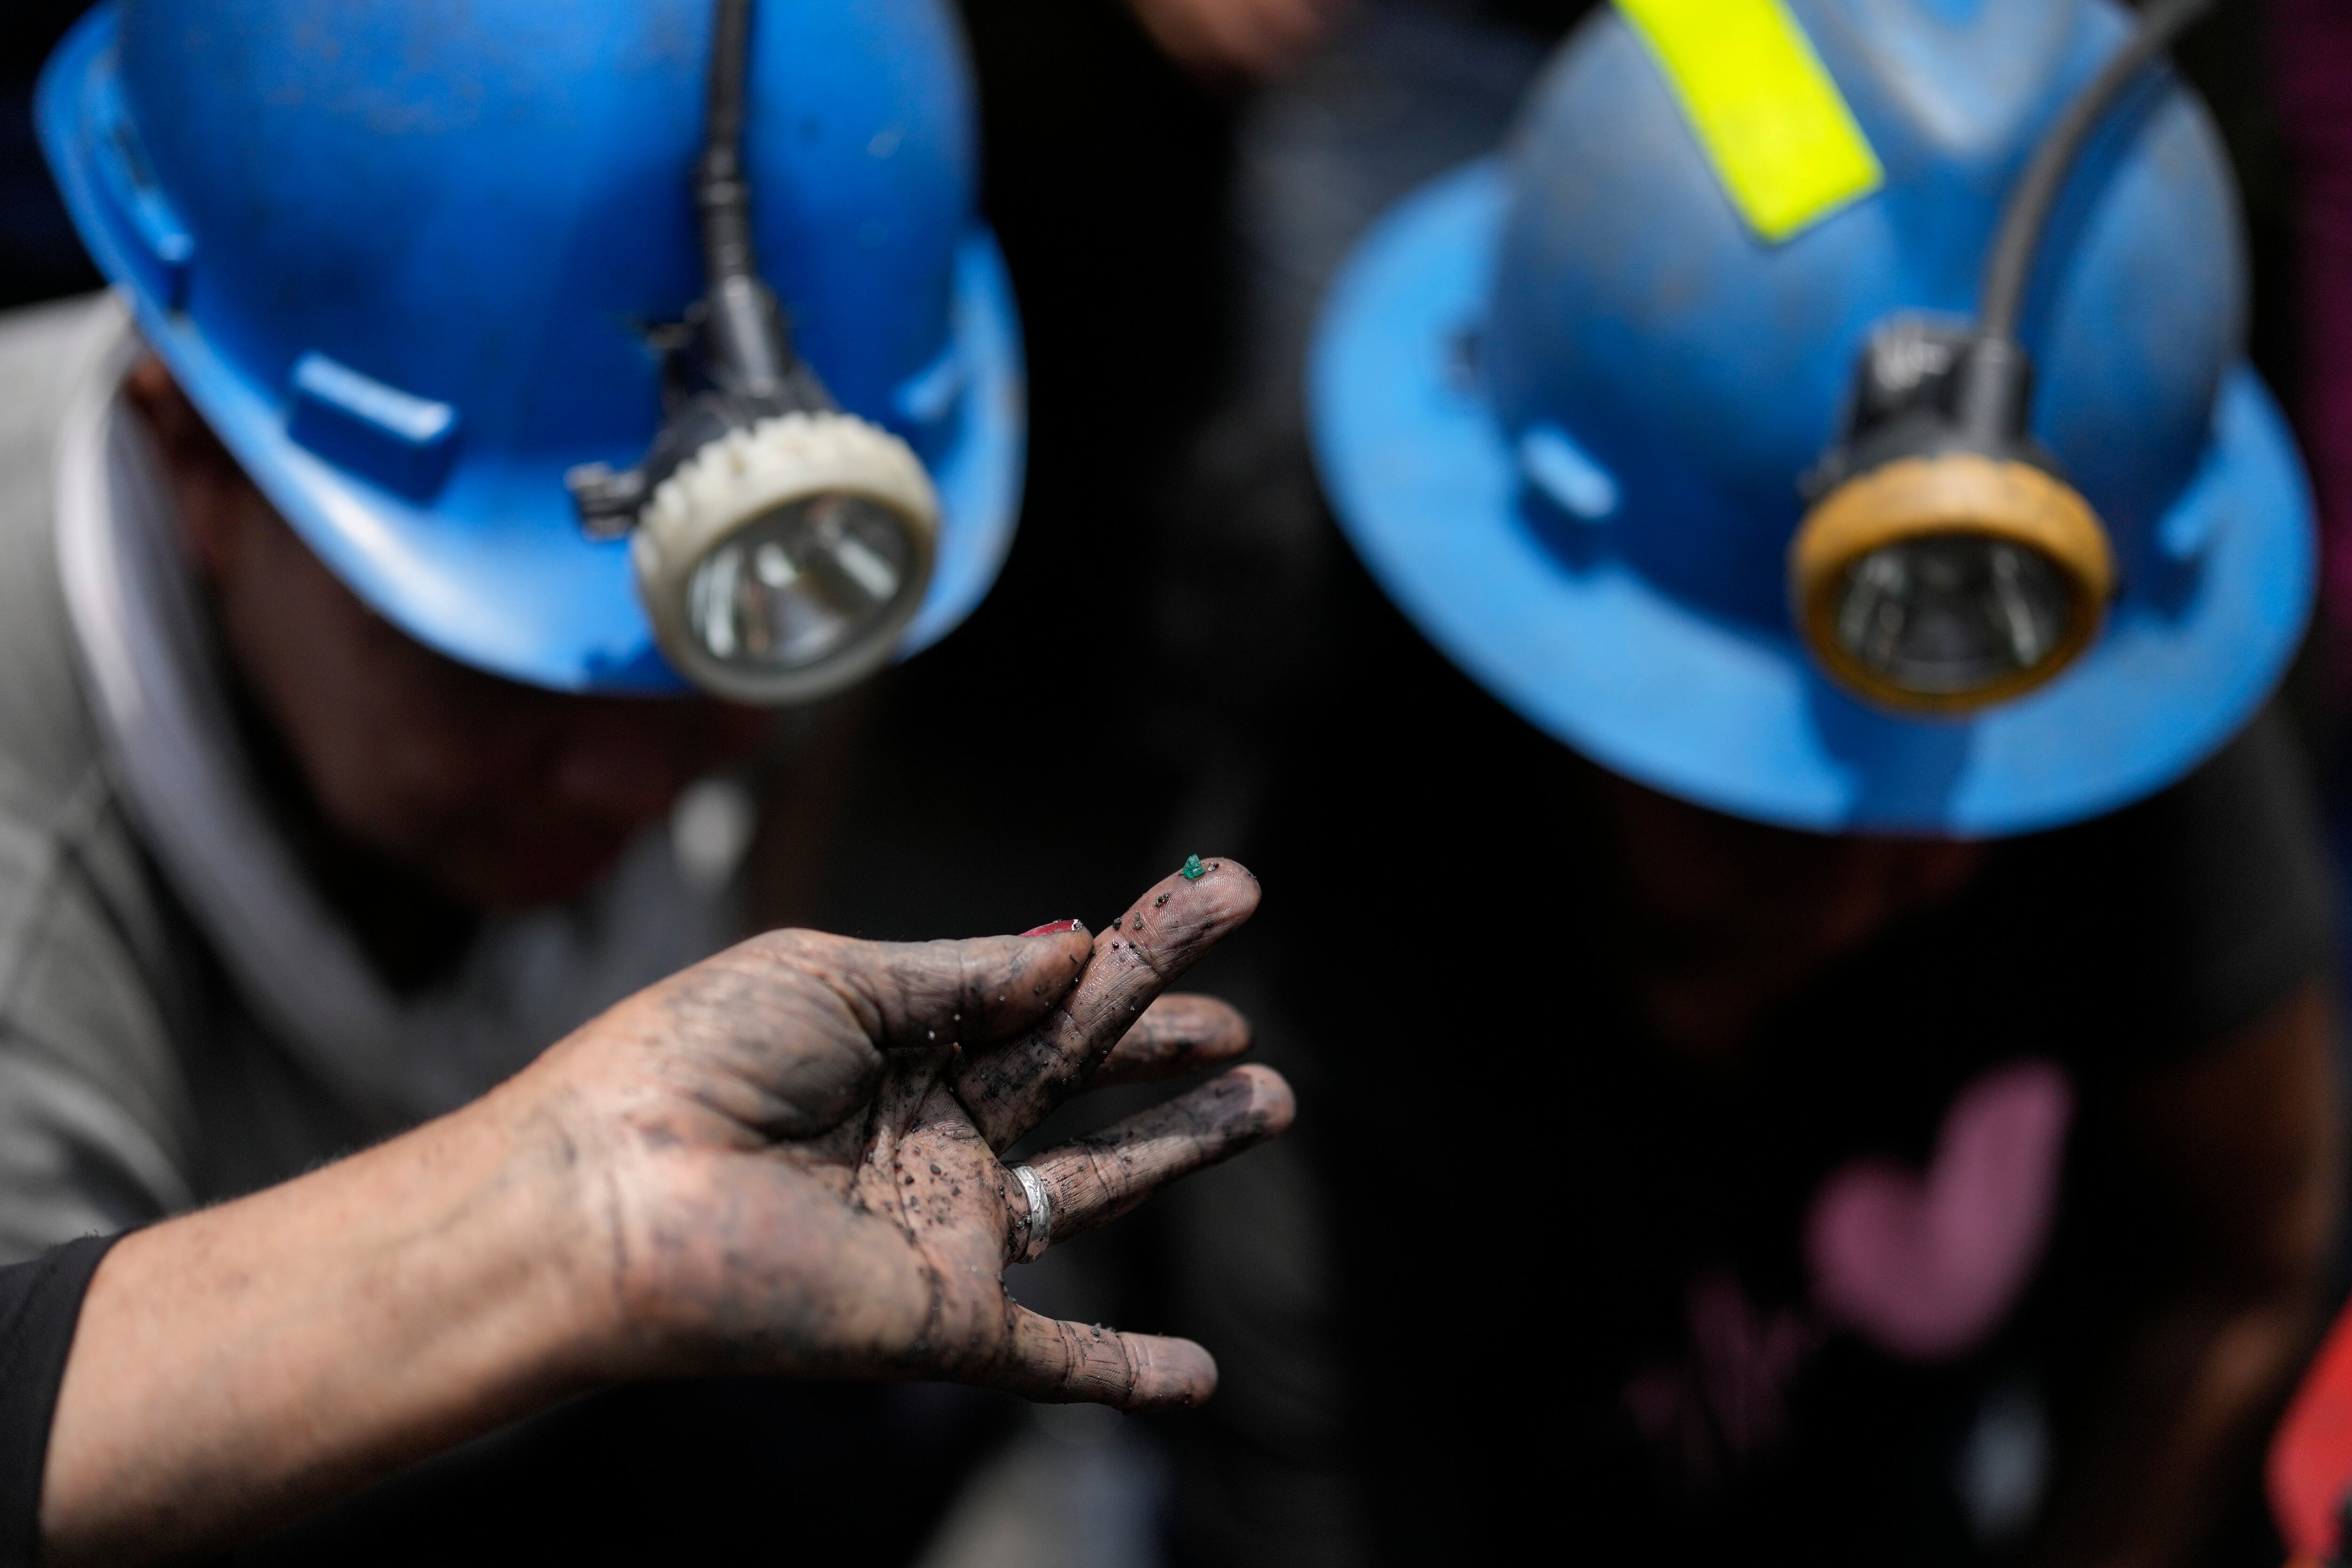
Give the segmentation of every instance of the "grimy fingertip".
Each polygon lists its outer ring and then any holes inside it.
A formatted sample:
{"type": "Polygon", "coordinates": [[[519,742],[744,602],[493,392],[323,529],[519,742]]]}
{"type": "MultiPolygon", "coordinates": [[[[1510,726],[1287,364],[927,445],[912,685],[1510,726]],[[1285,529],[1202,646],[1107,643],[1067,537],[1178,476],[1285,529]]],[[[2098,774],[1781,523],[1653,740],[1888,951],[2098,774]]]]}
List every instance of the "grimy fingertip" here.
{"type": "Polygon", "coordinates": [[[1125,1410],[1182,1408],[1203,1403],[1216,1392],[1217,1366],[1206,1349],[1188,1340],[1122,1332],[1102,1326],[1052,1320],[1016,1306],[1008,1361],[992,1383],[1039,1403],[1097,1403],[1125,1410]]]}
{"type": "Polygon", "coordinates": [[[1119,1337],[1127,1343],[1130,1363],[1138,1372],[1123,1409],[1133,1410],[1192,1407],[1213,1396],[1220,1378],[1215,1360],[1205,1348],[1193,1342],[1177,1338],[1122,1333],[1119,1337]]]}
{"type": "Polygon", "coordinates": [[[1256,879],[1237,860],[1191,856],[1181,868],[1160,880],[1111,922],[1097,942],[1097,952],[1140,949],[1166,980],[1183,971],[1217,940],[1254,915],[1262,893],[1256,879]]]}
{"type": "Polygon", "coordinates": [[[1088,1090],[1121,1084],[1158,1081],[1226,1062],[1247,1053],[1252,1044],[1252,1029],[1246,1018],[1230,1005],[1211,996],[1188,994],[1164,994],[1150,1003],[1084,1085],[1088,1090]]]}

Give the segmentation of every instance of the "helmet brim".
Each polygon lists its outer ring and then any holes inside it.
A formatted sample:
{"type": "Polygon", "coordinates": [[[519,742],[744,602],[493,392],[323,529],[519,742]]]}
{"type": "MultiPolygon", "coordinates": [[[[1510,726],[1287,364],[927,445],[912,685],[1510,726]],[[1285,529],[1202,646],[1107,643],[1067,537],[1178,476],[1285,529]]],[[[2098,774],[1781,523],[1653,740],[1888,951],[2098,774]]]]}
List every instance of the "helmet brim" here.
{"type": "Polygon", "coordinates": [[[2308,489],[2284,421],[2255,374],[2242,364],[2226,376],[2199,474],[2162,522],[2162,536],[2200,545],[2167,584],[2126,584],[2099,639],[2069,671],[2027,697],[1959,721],[1906,719],[1864,706],[1822,675],[1794,638],[1713,616],[1664,594],[1610,551],[1598,531],[1644,528],[1654,521],[1622,513],[1591,526],[1564,520],[1528,495],[1508,437],[1464,366],[1463,345],[1479,328],[1507,198],[1499,165],[1486,160],[1433,182],[1388,213],[1352,255],[1327,300],[1307,374],[1317,463],[1343,530],[1387,593],[1439,649],[1530,722],[1613,772],[1702,806],[1806,830],[1977,837],[2015,835],[2096,816],[2162,789],[2224,743],[2260,707],[2293,659],[2314,604],[2317,559],[2308,489]],[[1591,550],[1564,549],[1557,542],[1582,527],[1591,550]]]}
{"type": "MultiPolygon", "coordinates": [[[[116,6],[100,5],[74,28],[45,68],[36,110],[39,132],[69,213],[100,269],[130,301],[139,328],[228,449],[325,564],[368,605],[417,640],[459,661],[519,682],[565,691],[658,696],[691,689],[659,653],[633,579],[627,541],[593,541],[582,531],[562,478],[571,459],[553,454],[469,454],[461,447],[432,502],[420,505],[328,463],[289,437],[289,388],[260,386],[208,345],[191,319],[161,298],[126,214],[102,193],[97,96],[113,69],[116,6]]],[[[993,237],[975,225],[957,250],[948,350],[960,384],[942,444],[929,460],[944,512],[939,556],[927,598],[898,644],[902,658],[943,637],[984,598],[1004,560],[1016,522],[1025,456],[1025,389],[1017,309],[993,237]]]]}

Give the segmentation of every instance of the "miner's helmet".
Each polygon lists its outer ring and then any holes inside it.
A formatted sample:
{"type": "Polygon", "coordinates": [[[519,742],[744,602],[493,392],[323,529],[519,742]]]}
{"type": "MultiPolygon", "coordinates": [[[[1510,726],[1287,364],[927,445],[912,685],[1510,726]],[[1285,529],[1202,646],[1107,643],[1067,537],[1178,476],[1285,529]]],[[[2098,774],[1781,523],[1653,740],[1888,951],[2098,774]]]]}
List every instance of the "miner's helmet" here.
{"type": "Polygon", "coordinates": [[[2249,720],[2289,663],[2312,606],[2315,552],[2307,490],[2281,415],[2242,356],[2246,271],[2231,176],[2210,117],[2159,58],[2199,5],[2156,0],[2140,24],[2105,0],[1622,0],[1591,16],[1547,65],[1501,153],[1439,179],[1387,213],[1345,266],[1326,304],[1308,375],[1317,459],[1340,523],[1386,591],[1444,652],[1526,718],[1614,772],[1716,810],[1809,830],[1997,837],[2108,812],[2176,780],[2249,720]]]}
{"type": "Polygon", "coordinates": [[[81,21],[46,67],[36,110],[43,142],[81,236],[198,410],[305,541],[363,601],[427,646],[497,675],[557,690],[658,695],[698,689],[753,703],[818,698],[944,636],[984,596],[1008,548],[1021,483],[1025,415],[1018,325],[1000,256],[976,216],[971,90],[957,25],[940,0],[640,0],[625,5],[550,5],[542,0],[110,0],[81,21]]]}

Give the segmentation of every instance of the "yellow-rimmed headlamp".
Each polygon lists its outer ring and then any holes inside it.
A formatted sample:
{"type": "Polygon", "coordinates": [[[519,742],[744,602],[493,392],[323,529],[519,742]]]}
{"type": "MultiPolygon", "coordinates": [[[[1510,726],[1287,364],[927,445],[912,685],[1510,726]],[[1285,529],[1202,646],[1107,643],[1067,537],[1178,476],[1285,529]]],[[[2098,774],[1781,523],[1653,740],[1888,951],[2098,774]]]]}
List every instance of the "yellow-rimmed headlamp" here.
{"type": "Polygon", "coordinates": [[[1808,482],[1818,496],[1790,544],[1788,569],[1792,618],[1811,657],[1839,683],[1878,705],[1917,713],[1962,714],[2020,696],[2058,676],[2095,640],[2117,584],[2115,553],[2096,513],[2028,433],[2032,367],[2017,337],[2023,297],[2053,204],[2091,133],[2124,89],[2211,0],[2158,0],[2133,36],[2074,100],[2036,150],[2008,204],[1986,268],[1979,321],[1963,329],[1911,318],[1883,323],[1863,353],[1847,432],[1808,482]]]}
{"type": "Polygon", "coordinates": [[[2022,694],[2063,670],[2094,639],[2115,586],[2115,563],[2105,532],[2079,494],[2054,476],[2025,462],[1962,452],[1895,460],[1840,487],[1811,514],[1791,548],[1790,572],[1796,617],[1813,656],[1843,684],[1885,705],[1934,710],[1965,710],[2022,694]]]}

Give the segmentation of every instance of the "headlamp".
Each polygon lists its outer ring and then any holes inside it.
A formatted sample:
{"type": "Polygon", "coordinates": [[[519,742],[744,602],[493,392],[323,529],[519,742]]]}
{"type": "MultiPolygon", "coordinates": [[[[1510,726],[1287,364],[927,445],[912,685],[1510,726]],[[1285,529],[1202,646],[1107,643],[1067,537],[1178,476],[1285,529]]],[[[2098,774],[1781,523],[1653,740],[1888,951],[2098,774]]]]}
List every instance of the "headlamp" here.
{"type": "Polygon", "coordinates": [[[643,463],[623,473],[598,463],[575,469],[566,478],[586,530],[603,538],[629,534],[636,584],[662,652],[681,674],[711,694],[749,704],[813,701],[854,684],[884,665],[923,600],[934,563],[940,503],[919,458],[898,437],[841,410],[793,349],[778,302],[756,272],[741,152],[752,0],[717,0],[707,138],[697,179],[709,289],[668,346],[665,423],[643,463]]]}
{"type": "MultiPolygon", "coordinates": [[[[2005,423],[1974,435],[1949,413],[1964,377],[2024,374],[2021,353],[1929,321],[1898,321],[1880,329],[1865,351],[1849,443],[1829,460],[1843,467],[1792,542],[1790,566],[1794,615],[1812,656],[1833,677],[1863,696],[1898,709],[1963,713],[2025,692],[2063,670],[2095,637],[2116,583],[2113,552],[2096,516],[2045,455],[2005,423]]],[[[2026,398],[2021,387],[1999,399],[2021,411],[2026,398]]]]}
{"type": "Polygon", "coordinates": [[[2114,552],[2096,514],[2029,433],[2032,366],[2017,336],[2024,293],[2053,202],[2093,131],[2139,71],[2210,5],[2211,0],[2158,0],[2124,46],[2074,100],[2036,150],[2005,210],[1986,270],[1979,321],[1972,326],[1906,317],[1881,323],[1863,353],[1846,433],[1806,482],[1816,500],[1790,544],[1789,573],[1792,615],[1811,656],[1836,679],[1864,698],[1902,711],[1966,713],[2023,694],[2063,672],[2095,637],[2117,583],[2114,552]]]}

